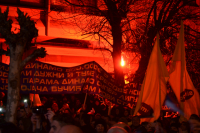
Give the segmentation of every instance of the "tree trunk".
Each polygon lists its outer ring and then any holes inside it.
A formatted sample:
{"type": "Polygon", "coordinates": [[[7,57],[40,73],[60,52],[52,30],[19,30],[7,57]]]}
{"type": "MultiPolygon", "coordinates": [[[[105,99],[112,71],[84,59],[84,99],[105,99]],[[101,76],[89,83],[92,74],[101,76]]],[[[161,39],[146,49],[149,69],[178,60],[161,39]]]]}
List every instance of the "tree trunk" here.
{"type": "Polygon", "coordinates": [[[146,39],[143,40],[146,42],[142,42],[143,44],[144,45],[140,48],[141,58],[139,62],[139,67],[135,74],[134,81],[135,82],[141,84],[143,81],[145,75],[149,60],[152,50],[153,46],[152,43],[153,45],[153,41],[156,35],[156,32],[151,32],[151,36],[146,39]]]}
{"type": "Polygon", "coordinates": [[[122,40],[122,36],[121,25],[120,27],[121,20],[115,21],[115,24],[112,25],[112,29],[113,43],[113,55],[112,53],[113,58],[114,70],[115,75],[115,79],[116,83],[121,84],[119,85],[124,85],[124,77],[123,70],[120,64],[121,60],[121,50],[122,40]]]}
{"type": "Polygon", "coordinates": [[[148,65],[148,61],[150,57],[150,54],[147,55],[147,53],[145,54],[141,54],[141,58],[139,62],[139,67],[137,71],[135,72],[134,81],[135,82],[141,84],[143,81],[146,71],[148,65]]]}
{"type": "Polygon", "coordinates": [[[16,123],[17,108],[19,100],[19,95],[21,86],[20,82],[21,70],[20,66],[22,58],[22,56],[24,51],[23,50],[24,48],[18,44],[15,48],[10,45],[11,54],[10,57],[9,73],[8,78],[8,87],[7,102],[6,111],[5,120],[8,122],[16,123]]]}

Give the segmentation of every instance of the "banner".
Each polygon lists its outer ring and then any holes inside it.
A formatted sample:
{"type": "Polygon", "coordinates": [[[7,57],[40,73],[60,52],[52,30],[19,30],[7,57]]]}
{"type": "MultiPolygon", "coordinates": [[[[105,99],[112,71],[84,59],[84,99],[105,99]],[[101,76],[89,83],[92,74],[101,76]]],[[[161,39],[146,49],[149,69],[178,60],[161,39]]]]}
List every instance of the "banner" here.
{"type": "MultiPolygon", "coordinates": [[[[25,93],[48,94],[78,94],[82,93],[97,94],[105,98],[114,103],[121,105],[127,105],[131,107],[134,106],[137,101],[139,93],[138,87],[133,83],[127,84],[124,88],[120,87],[114,83],[114,79],[98,64],[95,62],[89,62],[78,66],[72,67],[60,67],[49,64],[36,61],[37,62],[27,64],[21,73],[21,93],[25,93]]],[[[0,91],[6,91],[8,88],[8,78],[9,66],[6,64],[0,63],[0,91]]]]}

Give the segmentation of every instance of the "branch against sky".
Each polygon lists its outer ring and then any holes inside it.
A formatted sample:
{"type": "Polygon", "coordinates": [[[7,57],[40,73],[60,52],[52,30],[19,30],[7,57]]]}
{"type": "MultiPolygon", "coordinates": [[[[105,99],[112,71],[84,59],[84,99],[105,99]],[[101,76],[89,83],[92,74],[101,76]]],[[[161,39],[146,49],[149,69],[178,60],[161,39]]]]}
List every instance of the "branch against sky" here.
{"type": "Polygon", "coordinates": [[[99,44],[107,44],[106,46],[109,46],[111,51],[113,52],[113,47],[120,44],[114,45],[114,39],[113,28],[120,22],[119,26],[120,26],[119,32],[117,34],[121,37],[120,52],[127,53],[134,52],[136,56],[139,61],[139,67],[136,73],[131,73],[133,82],[141,83],[145,74],[149,58],[155,39],[157,32],[159,32],[161,41],[160,45],[162,53],[165,58],[167,65],[169,65],[177,40],[178,35],[180,27],[180,21],[183,20],[186,27],[191,30],[186,30],[185,36],[192,39],[185,39],[185,43],[195,49],[198,47],[196,39],[197,39],[199,34],[199,30],[194,27],[199,27],[199,21],[200,17],[199,12],[199,8],[194,6],[195,0],[189,0],[185,1],[181,0],[163,0],[165,1],[155,0],[151,1],[147,0],[123,0],[119,1],[111,0],[98,0],[97,4],[88,4],[87,1],[77,0],[75,4],[67,0],[67,4],[73,7],[77,7],[78,11],[71,13],[70,20],[71,24],[79,28],[79,32],[85,35],[92,37],[94,39],[101,40],[99,44]]]}

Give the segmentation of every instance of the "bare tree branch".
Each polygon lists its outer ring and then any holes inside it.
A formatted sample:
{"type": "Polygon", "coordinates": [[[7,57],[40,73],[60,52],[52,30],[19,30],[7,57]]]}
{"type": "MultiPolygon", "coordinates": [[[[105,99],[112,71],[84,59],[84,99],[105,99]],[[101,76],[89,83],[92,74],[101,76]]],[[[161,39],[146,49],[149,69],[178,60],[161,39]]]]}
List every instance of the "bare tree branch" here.
{"type": "Polygon", "coordinates": [[[109,51],[112,55],[112,51],[110,49],[104,48],[94,48],[94,50],[104,50],[109,51]]]}
{"type": "Polygon", "coordinates": [[[67,0],[64,1],[71,5],[76,7],[89,8],[94,9],[96,11],[101,12],[99,13],[104,14],[103,17],[104,15],[105,17],[104,11],[103,13],[98,7],[87,5],[86,6],[82,0],[81,3],[83,4],[76,4],[72,3],[67,0]]]}
{"type": "Polygon", "coordinates": [[[35,59],[39,57],[43,58],[47,55],[46,54],[45,48],[41,47],[41,48],[34,50],[34,52],[27,57],[21,62],[21,67],[20,65],[21,69],[23,69],[23,68],[30,60],[35,59]]]}

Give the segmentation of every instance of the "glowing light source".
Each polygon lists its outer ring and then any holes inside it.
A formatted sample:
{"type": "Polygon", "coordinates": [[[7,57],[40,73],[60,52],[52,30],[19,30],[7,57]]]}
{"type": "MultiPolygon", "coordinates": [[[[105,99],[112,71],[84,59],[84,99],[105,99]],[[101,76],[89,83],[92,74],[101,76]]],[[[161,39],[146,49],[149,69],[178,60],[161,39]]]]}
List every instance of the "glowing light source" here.
{"type": "Polygon", "coordinates": [[[24,103],[27,103],[27,99],[24,99],[24,103]]]}
{"type": "Polygon", "coordinates": [[[122,67],[125,66],[125,62],[123,58],[123,55],[121,58],[121,65],[122,67]]]}

